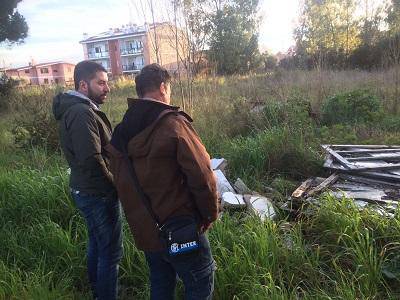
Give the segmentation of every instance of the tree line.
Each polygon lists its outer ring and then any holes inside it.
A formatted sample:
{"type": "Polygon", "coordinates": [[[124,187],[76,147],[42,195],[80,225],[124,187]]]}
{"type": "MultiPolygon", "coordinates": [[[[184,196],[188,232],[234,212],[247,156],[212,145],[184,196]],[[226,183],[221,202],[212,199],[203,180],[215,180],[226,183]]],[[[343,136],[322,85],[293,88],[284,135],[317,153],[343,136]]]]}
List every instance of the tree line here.
{"type": "Polygon", "coordinates": [[[304,0],[301,9],[298,26],[294,32],[296,44],[289,52],[289,56],[280,62],[281,66],[288,68],[304,68],[308,69],[317,68],[342,69],[355,68],[368,70],[389,67],[400,64],[400,0],[392,0],[375,1],[367,0],[304,0]]]}
{"type": "MultiPolygon", "coordinates": [[[[179,26],[185,34],[189,44],[187,54],[179,54],[189,67],[191,73],[195,74],[200,68],[201,58],[205,58],[218,74],[228,74],[245,73],[258,69],[270,69],[278,65],[285,68],[311,69],[316,68],[342,69],[355,68],[368,70],[400,65],[400,0],[302,0],[298,18],[298,24],[294,31],[295,45],[288,50],[285,58],[278,62],[276,57],[266,52],[260,54],[258,46],[259,27],[261,19],[258,13],[259,0],[169,0],[169,4],[172,9],[171,23],[179,26]]],[[[0,42],[21,42],[27,35],[28,27],[23,17],[16,10],[17,5],[21,0],[3,2],[0,17],[0,42]]],[[[154,0],[140,0],[152,4],[154,0]]]]}

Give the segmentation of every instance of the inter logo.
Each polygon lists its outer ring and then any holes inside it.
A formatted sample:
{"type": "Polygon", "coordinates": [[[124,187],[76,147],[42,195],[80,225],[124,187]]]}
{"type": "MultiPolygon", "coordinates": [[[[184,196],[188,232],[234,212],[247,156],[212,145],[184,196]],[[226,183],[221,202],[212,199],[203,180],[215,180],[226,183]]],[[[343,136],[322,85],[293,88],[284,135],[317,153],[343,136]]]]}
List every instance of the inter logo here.
{"type": "Polygon", "coordinates": [[[192,242],[182,243],[183,244],[175,243],[171,244],[170,249],[170,254],[178,254],[183,252],[187,252],[198,248],[198,246],[197,241],[190,241],[192,242]]]}

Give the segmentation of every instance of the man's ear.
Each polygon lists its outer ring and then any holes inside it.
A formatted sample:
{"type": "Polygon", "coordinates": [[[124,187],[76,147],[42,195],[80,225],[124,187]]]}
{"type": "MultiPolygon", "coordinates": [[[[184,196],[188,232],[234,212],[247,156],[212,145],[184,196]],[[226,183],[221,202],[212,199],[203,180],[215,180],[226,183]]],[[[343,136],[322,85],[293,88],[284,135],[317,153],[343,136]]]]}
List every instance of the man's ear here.
{"type": "Polygon", "coordinates": [[[89,91],[88,90],[88,84],[85,80],[81,80],[79,83],[79,90],[85,92],[89,91]]]}
{"type": "Polygon", "coordinates": [[[166,85],[163,81],[160,86],[160,92],[162,95],[166,95],[167,91],[166,85]]]}

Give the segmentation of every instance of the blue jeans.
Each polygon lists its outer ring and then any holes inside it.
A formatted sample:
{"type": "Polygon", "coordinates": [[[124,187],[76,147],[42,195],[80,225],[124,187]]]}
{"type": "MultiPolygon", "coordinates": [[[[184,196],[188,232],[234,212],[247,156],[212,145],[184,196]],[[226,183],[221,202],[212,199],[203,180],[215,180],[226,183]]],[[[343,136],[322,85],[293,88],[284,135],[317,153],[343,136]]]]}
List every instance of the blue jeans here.
{"type": "Polygon", "coordinates": [[[168,256],[167,251],[157,252],[145,252],[146,259],[150,270],[151,294],[151,300],[170,300],[174,299],[175,289],[177,276],[181,279],[184,285],[186,300],[208,300],[212,299],[212,295],[214,288],[214,274],[216,267],[212,255],[209,242],[205,234],[200,234],[200,248],[198,252],[180,257],[172,257],[168,256]]]}
{"type": "Polygon", "coordinates": [[[89,281],[92,289],[94,298],[100,300],[112,300],[117,298],[118,270],[118,264],[122,256],[122,238],[121,215],[121,209],[120,204],[117,198],[111,198],[87,195],[73,191],[72,195],[76,205],[85,219],[87,224],[89,238],[87,252],[87,264],[89,281]]]}

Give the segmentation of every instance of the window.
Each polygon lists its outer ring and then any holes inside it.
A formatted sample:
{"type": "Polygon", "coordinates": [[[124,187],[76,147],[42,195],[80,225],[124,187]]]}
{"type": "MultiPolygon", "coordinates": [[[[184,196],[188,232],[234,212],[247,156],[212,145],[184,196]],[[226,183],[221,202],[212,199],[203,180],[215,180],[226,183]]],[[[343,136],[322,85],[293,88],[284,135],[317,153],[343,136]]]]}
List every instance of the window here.
{"type": "Polygon", "coordinates": [[[27,69],[26,68],[25,73],[29,74],[31,72],[29,71],[31,70],[27,69]]]}
{"type": "Polygon", "coordinates": [[[42,74],[47,73],[49,73],[48,68],[41,68],[40,70],[42,74]]]}
{"type": "Polygon", "coordinates": [[[53,69],[53,72],[57,73],[58,71],[59,70],[53,69]]]}
{"type": "Polygon", "coordinates": [[[101,52],[101,47],[95,47],[95,53],[101,53],[102,51],[101,52]]]}
{"type": "Polygon", "coordinates": [[[55,78],[55,83],[58,84],[59,83],[59,79],[57,78],[55,78]]]}
{"type": "Polygon", "coordinates": [[[49,81],[46,77],[44,80],[44,84],[48,84],[49,82],[49,81]]]}

